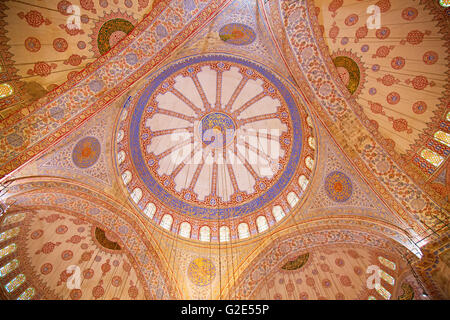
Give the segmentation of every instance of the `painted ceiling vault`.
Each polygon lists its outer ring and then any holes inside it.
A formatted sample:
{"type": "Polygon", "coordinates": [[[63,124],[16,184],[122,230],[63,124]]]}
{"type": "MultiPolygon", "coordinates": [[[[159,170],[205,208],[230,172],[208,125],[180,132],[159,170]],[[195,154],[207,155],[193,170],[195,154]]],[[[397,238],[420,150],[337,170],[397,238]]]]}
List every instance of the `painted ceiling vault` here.
{"type": "Polygon", "coordinates": [[[21,1],[9,0],[0,2],[0,299],[138,300],[147,299],[291,299],[381,300],[446,299],[450,298],[449,223],[450,166],[449,51],[450,10],[431,0],[278,0],[35,0],[21,1]],[[370,286],[368,276],[373,270],[378,281],[370,286]]]}

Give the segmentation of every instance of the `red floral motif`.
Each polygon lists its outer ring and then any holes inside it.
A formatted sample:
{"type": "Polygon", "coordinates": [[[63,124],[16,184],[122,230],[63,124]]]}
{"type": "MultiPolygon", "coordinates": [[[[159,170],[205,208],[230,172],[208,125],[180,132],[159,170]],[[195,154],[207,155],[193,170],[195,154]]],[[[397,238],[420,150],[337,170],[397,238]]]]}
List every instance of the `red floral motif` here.
{"type": "Polygon", "coordinates": [[[63,52],[67,50],[68,46],[68,45],[67,41],[63,38],[56,38],[53,42],[53,48],[58,52],[63,52]]]}
{"type": "Polygon", "coordinates": [[[34,69],[29,69],[27,72],[27,74],[32,75],[37,75],[42,77],[46,77],[51,74],[52,69],[54,69],[58,66],[55,63],[49,64],[45,62],[38,62],[34,64],[34,69]]]}
{"type": "Polygon", "coordinates": [[[102,264],[101,269],[104,277],[111,269],[110,260],[110,259],[106,259],[108,260],[106,262],[102,264]]]}
{"type": "Polygon", "coordinates": [[[31,239],[35,240],[40,238],[40,236],[41,238],[44,232],[42,229],[37,229],[39,230],[36,230],[32,232],[30,238],[31,236],[31,239]]]}
{"type": "Polygon", "coordinates": [[[138,0],[138,6],[139,4],[138,11],[140,11],[148,6],[149,2],[149,0],[138,0]]]}
{"type": "Polygon", "coordinates": [[[27,50],[34,53],[34,52],[38,52],[41,48],[41,44],[39,40],[37,38],[33,37],[28,37],[25,41],[24,43],[27,50]]]}
{"type": "Polygon", "coordinates": [[[385,113],[381,104],[369,101],[370,108],[372,112],[376,114],[380,114],[384,115],[385,113]]]}
{"type": "Polygon", "coordinates": [[[91,279],[94,275],[95,272],[94,271],[92,268],[90,268],[83,271],[83,277],[86,279],[91,279]]]}
{"type": "Polygon", "coordinates": [[[403,45],[405,45],[407,41],[409,44],[416,45],[421,44],[425,35],[430,35],[431,33],[431,31],[425,31],[424,33],[418,30],[413,30],[408,33],[406,40],[402,40],[399,42],[403,45]]]}
{"type": "Polygon", "coordinates": [[[396,92],[392,92],[387,95],[387,101],[388,103],[393,105],[399,103],[400,101],[400,95],[396,92]]]}
{"type": "Polygon", "coordinates": [[[376,30],[376,37],[383,40],[384,39],[388,38],[390,34],[390,29],[387,27],[383,27],[381,28],[376,30]]]}
{"type": "Polygon", "coordinates": [[[340,281],[343,286],[349,287],[352,285],[351,278],[350,280],[349,276],[345,275],[341,275],[340,277],[340,281]]]}
{"type": "Polygon", "coordinates": [[[80,0],[80,4],[83,9],[90,11],[95,14],[97,13],[96,9],[94,7],[94,2],[91,0],[80,0]]]}
{"type": "Polygon", "coordinates": [[[407,120],[403,119],[404,118],[395,119],[391,117],[389,117],[389,120],[393,122],[393,129],[399,132],[401,132],[405,131],[408,133],[412,133],[412,129],[409,128],[407,120]]]}
{"type": "Polygon", "coordinates": [[[40,12],[33,10],[31,10],[26,14],[23,12],[18,13],[18,15],[21,19],[25,19],[29,25],[36,28],[41,26],[43,24],[48,25],[52,24],[50,20],[43,17],[43,16],[40,12]]]}
{"type": "Polygon", "coordinates": [[[431,65],[435,64],[438,60],[439,57],[437,53],[433,51],[427,51],[423,56],[423,60],[425,64],[430,65],[431,65]]]}
{"type": "Polygon", "coordinates": [[[358,43],[359,41],[359,40],[366,37],[368,33],[368,30],[367,25],[365,25],[363,26],[358,28],[355,34],[355,41],[353,42],[358,43]]]}
{"type": "Polygon", "coordinates": [[[55,247],[60,245],[61,243],[62,242],[58,242],[54,243],[52,242],[48,242],[44,244],[41,249],[35,252],[35,254],[43,253],[44,254],[48,254],[52,252],[55,248],[55,247]]]}
{"type": "Polygon", "coordinates": [[[334,0],[329,4],[328,9],[331,13],[332,11],[332,17],[336,17],[337,13],[337,11],[343,4],[343,0],[334,0]]]}
{"type": "Polygon", "coordinates": [[[72,237],[67,240],[66,239],[66,243],[71,243],[76,244],[80,242],[81,242],[82,239],[85,239],[85,237],[82,237],[78,235],[73,235],[72,237]]]}
{"type": "Polygon", "coordinates": [[[377,78],[377,81],[382,83],[383,85],[388,86],[393,86],[391,85],[400,83],[400,80],[389,74],[387,75],[386,75],[381,78],[377,78]]]}
{"type": "Polygon", "coordinates": [[[79,263],[85,262],[91,260],[92,256],[94,252],[93,250],[87,252],[84,252],[82,255],[79,261],[79,263]]]}
{"type": "Polygon", "coordinates": [[[352,26],[356,24],[359,20],[359,16],[356,14],[352,14],[348,16],[345,20],[345,24],[348,26],[352,26]]]}
{"type": "Polygon", "coordinates": [[[97,299],[104,295],[105,291],[102,285],[103,285],[103,280],[101,280],[98,285],[93,288],[92,293],[92,294],[95,299],[97,299]]]}
{"type": "Polygon", "coordinates": [[[78,300],[80,299],[82,295],[82,291],[79,289],[72,289],[70,292],[70,298],[73,300],[78,300]]]}
{"type": "Polygon", "coordinates": [[[52,272],[53,268],[52,264],[50,263],[44,263],[41,267],[40,271],[42,275],[47,275],[52,272]]]}
{"type": "Polygon", "coordinates": [[[66,250],[61,253],[61,257],[64,261],[68,261],[68,260],[72,259],[73,255],[73,252],[70,250],[66,250]]]}
{"type": "Polygon", "coordinates": [[[413,80],[409,79],[405,80],[405,83],[410,84],[412,84],[415,89],[418,90],[422,90],[426,88],[429,84],[432,88],[435,84],[433,81],[429,82],[427,78],[424,76],[416,76],[413,80]]]}
{"type": "Polygon", "coordinates": [[[119,276],[114,276],[111,281],[112,286],[117,287],[119,287],[122,283],[122,278],[119,276]]]}
{"type": "Polygon", "coordinates": [[[383,13],[387,12],[391,7],[391,4],[389,0],[381,0],[376,3],[376,5],[380,8],[380,12],[383,13]]]}
{"type": "Polygon", "coordinates": [[[408,21],[414,20],[418,15],[418,10],[412,7],[407,7],[409,8],[405,8],[402,12],[402,18],[408,21]]]}
{"type": "Polygon", "coordinates": [[[137,287],[134,285],[133,281],[130,281],[130,288],[128,290],[128,294],[130,298],[135,299],[136,299],[136,296],[137,298],[139,292],[137,287]]]}
{"type": "Polygon", "coordinates": [[[64,217],[59,215],[60,214],[52,214],[48,216],[47,217],[39,218],[40,221],[44,220],[48,223],[52,223],[58,220],[62,220],[66,219],[64,217]]]}
{"type": "Polygon", "coordinates": [[[336,39],[339,33],[339,28],[336,24],[336,22],[333,22],[333,24],[329,31],[329,39],[330,37],[333,41],[334,44],[336,41],[336,39]]]}
{"type": "Polygon", "coordinates": [[[56,233],[59,234],[63,234],[67,232],[68,231],[68,227],[65,225],[61,225],[56,228],[56,233]]]}
{"type": "Polygon", "coordinates": [[[72,5],[71,2],[70,2],[66,0],[62,0],[57,4],[57,8],[59,12],[63,15],[67,16],[71,14],[69,13],[68,12],[68,8],[72,5]]]}
{"type": "Polygon", "coordinates": [[[72,54],[65,62],[64,60],[64,64],[67,65],[69,64],[73,66],[77,66],[81,64],[83,60],[87,58],[86,56],[81,56],[77,54],[72,54]]]}
{"type": "Polygon", "coordinates": [[[423,114],[427,109],[427,104],[423,101],[418,101],[414,103],[412,107],[413,112],[417,114],[423,114]]]}
{"type": "Polygon", "coordinates": [[[396,57],[392,59],[391,63],[391,67],[396,70],[400,70],[401,69],[405,66],[405,62],[406,62],[404,58],[402,57],[396,57]]]}
{"type": "Polygon", "coordinates": [[[378,58],[376,57],[383,58],[389,55],[390,51],[395,47],[393,46],[382,46],[377,49],[376,54],[372,55],[372,58],[378,58]]]}

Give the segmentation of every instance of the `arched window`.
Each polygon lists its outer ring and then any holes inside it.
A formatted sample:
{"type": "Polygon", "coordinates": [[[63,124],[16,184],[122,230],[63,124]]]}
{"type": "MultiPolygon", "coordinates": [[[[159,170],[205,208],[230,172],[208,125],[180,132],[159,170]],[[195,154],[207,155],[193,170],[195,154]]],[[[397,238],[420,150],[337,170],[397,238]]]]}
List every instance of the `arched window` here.
{"type": "Polygon", "coordinates": [[[226,226],[221,226],[219,230],[220,242],[226,242],[230,241],[230,229],[226,226]]]}
{"type": "Polygon", "coordinates": [[[238,234],[240,239],[244,239],[249,237],[250,236],[249,227],[247,223],[242,223],[238,225],[238,234]]]}
{"type": "Polygon", "coordinates": [[[287,200],[289,204],[292,207],[290,208],[294,208],[297,203],[298,203],[299,199],[297,195],[294,192],[290,192],[287,196],[287,200]]]}
{"type": "Polygon", "coordinates": [[[314,150],[315,150],[316,146],[315,139],[314,137],[309,137],[308,139],[308,143],[310,147],[314,150]]]}
{"type": "Polygon", "coordinates": [[[166,214],[162,217],[161,221],[160,226],[165,229],[170,231],[173,221],[172,215],[166,214]]]}
{"type": "Polygon", "coordinates": [[[4,258],[5,257],[9,254],[15,251],[17,247],[15,243],[13,243],[5,247],[0,250],[0,259],[4,258]]]}
{"type": "Polygon", "coordinates": [[[393,262],[381,256],[379,256],[378,259],[381,264],[391,269],[392,270],[396,270],[396,264],[393,262]]]}
{"type": "Polygon", "coordinates": [[[434,135],[435,139],[449,147],[450,147],[450,134],[442,131],[437,131],[434,135]]]}
{"type": "Polygon", "coordinates": [[[145,214],[151,219],[152,219],[156,211],[156,207],[155,204],[151,203],[148,203],[145,208],[144,211],[145,214]]]}
{"type": "Polygon", "coordinates": [[[19,261],[16,259],[15,259],[11,261],[4,266],[0,268],[0,277],[3,277],[9,273],[17,268],[19,264],[19,261]]]}
{"type": "Polygon", "coordinates": [[[139,188],[135,188],[131,194],[131,197],[132,199],[136,204],[139,203],[139,202],[142,197],[142,190],[139,188]]]}
{"type": "Polygon", "coordinates": [[[128,171],[125,171],[122,175],[122,179],[125,185],[126,185],[131,181],[132,177],[132,176],[131,172],[127,170],[128,171]]]}
{"type": "Polygon", "coordinates": [[[260,216],[256,219],[256,223],[258,230],[258,232],[261,233],[267,230],[268,230],[269,226],[268,225],[267,218],[264,216],[260,216]]]}
{"type": "Polygon", "coordinates": [[[200,228],[199,235],[199,240],[205,242],[209,242],[210,240],[210,228],[206,226],[204,226],[200,228]]]}
{"type": "Polygon", "coordinates": [[[12,238],[18,235],[20,228],[19,227],[15,227],[15,228],[7,230],[0,234],[0,242],[2,242],[12,238]]]}
{"type": "Polygon", "coordinates": [[[14,89],[11,85],[4,83],[2,84],[0,84],[0,99],[5,98],[10,96],[14,93],[14,89]]]}
{"type": "Polygon", "coordinates": [[[117,138],[116,142],[119,143],[121,142],[124,137],[124,132],[123,130],[119,130],[118,135],[117,133],[117,138]]]}
{"type": "Polygon", "coordinates": [[[118,164],[120,165],[125,159],[125,153],[123,150],[121,151],[117,154],[118,164]]]}
{"type": "Polygon", "coordinates": [[[375,300],[377,299],[373,296],[369,296],[368,299],[369,300],[375,300]]]}
{"type": "Polygon", "coordinates": [[[438,154],[431,150],[427,149],[423,149],[419,155],[434,166],[437,167],[444,161],[444,158],[438,154]]]}
{"type": "Polygon", "coordinates": [[[391,285],[394,286],[395,282],[395,279],[391,276],[381,269],[379,269],[379,273],[381,278],[391,285]]]}
{"type": "Polygon", "coordinates": [[[312,171],[314,166],[314,160],[309,156],[307,156],[305,160],[306,167],[312,171]]]}
{"type": "Polygon", "coordinates": [[[313,127],[313,123],[311,118],[309,115],[306,119],[307,123],[310,127],[313,127]]]}
{"type": "Polygon", "coordinates": [[[303,191],[305,191],[307,187],[309,181],[308,180],[304,175],[301,175],[298,180],[298,182],[303,191]]]}
{"type": "Polygon", "coordinates": [[[389,300],[391,297],[391,293],[384,288],[381,284],[375,284],[375,289],[381,296],[387,300],[389,300]]]}
{"type": "Polygon", "coordinates": [[[281,206],[274,206],[272,210],[272,213],[274,217],[277,222],[281,221],[285,215],[285,214],[281,206]]]}
{"type": "Polygon", "coordinates": [[[35,294],[35,289],[31,287],[27,289],[16,299],[19,300],[28,300],[32,299],[35,294]]]}
{"type": "Polygon", "coordinates": [[[179,235],[186,238],[190,238],[191,230],[191,226],[188,222],[184,222],[180,224],[179,235]]]}
{"type": "Polygon", "coordinates": [[[2,224],[5,225],[7,225],[20,222],[21,221],[25,218],[25,214],[24,212],[20,212],[22,213],[14,214],[6,215],[6,216],[2,224]]]}
{"type": "Polygon", "coordinates": [[[10,293],[17,289],[24,281],[25,283],[26,278],[24,274],[20,274],[17,276],[8,283],[5,285],[5,289],[6,289],[8,293],[10,293]]]}

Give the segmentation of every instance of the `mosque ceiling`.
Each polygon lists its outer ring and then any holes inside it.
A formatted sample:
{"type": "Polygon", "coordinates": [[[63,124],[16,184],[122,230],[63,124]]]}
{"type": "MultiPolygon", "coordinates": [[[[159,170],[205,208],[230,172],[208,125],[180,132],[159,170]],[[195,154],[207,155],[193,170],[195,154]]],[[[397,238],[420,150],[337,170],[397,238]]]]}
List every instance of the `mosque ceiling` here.
{"type": "MultiPolygon", "coordinates": [[[[4,203],[12,213],[0,221],[3,246],[13,244],[17,249],[0,257],[0,262],[18,261],[25,267],[13,269],[1,284],[20,281],[14,298],[33,290],[33,298],[84,299],[214,299],[221,298],[320,299],[419,298],[419,286],[402,259],[410,254],[412,261],[421,257],[421,247],[433,239],[433,231],[449,225],[445,199],[447,154],[443,148],[444,161],[431,172],[421,172],[409,157],[427,130],[447,121],[436,114],[444,115],[448,82],[442,71],[446,58],[446,39],[440,39],[441,25],[433,18],[439,15],[423,1],[409,11],[400,5],[384,6],[388,37],[372,30],[355,40],[352,32],[364,24],[361,2],[348,0],[348,6],[319,1],[259,1],[229,0],[123,1],[80,1],[84,33],[71,34],[55,21],[68,19],[61,11],[67,1],[45,3],[50,9],[40,26],[29,25],[26,15],[7,14],[7,19],[21,19],[24,30],[34,30],[16,43],[28,43],[35,52],[9,46],[10,59],[24,59],[15,72],[23,90],[26,81],[39,83],[43,97],[0,121],[0,173],[9,184],[4,203]],[[397,267],[389,271],[384,283],[387,292],[364,289],[365,269],[387,259],[397,267]],[[425,58],[422,47],[407,40],[408,30],[394,30],[394,24],[404,11],[402,20],[421,23],[410,30],[431,30],[423,39],[437,44],[425,58]],[[28,73],[31,58],[45,56],[70,60],[73,54],[82,58],[72,71],[61,59],[47,76],[28,73]],[[434,83],[419,91],[426,94],[427,108],[419,115],[410,103],[419,99],[413,78],[426,75],[434,83]],[[378,47],[395,40],[396,56],[405,58],[406,64],[399,69],[389,56],[372,58],[378,47]],[[87,284],[79,291],[67,287],[67,266],[77,264],[87,284]],[[53,37],[66,39],[58,44],[43,45],[42,34],[46,29],[53,37]],[[367,107],[369,100],[382,105],[383,117],[367,107]],[[407,121],[409,130],[395,130],[395,120],[401,118],[407,121]],[[399,79],[389,86],[383,83],[382,71],[399,79]],[[392,90],[400,96],[398,103],[384,102],[392,90]],[[334,41],[328,35],[334,23],[341,28],[334,41]],[[361,17],[348,20],[351,10],[361,17]]],[[[21,2],[6,1],[7,10],[43,10],[21,8],[21,2]]]]}

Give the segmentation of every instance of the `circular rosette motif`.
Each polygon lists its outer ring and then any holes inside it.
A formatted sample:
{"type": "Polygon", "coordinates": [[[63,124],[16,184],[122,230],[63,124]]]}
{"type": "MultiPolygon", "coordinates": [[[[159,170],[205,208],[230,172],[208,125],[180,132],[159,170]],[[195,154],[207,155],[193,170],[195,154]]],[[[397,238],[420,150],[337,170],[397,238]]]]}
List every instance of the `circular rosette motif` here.
{"type": "MultiPolygon", "coordinates": [[[[308,115],[294,97],[287,81],[260,64],[245,59],[227,55],[199,55],[174,62],[158,72],[147,85],[134,96],[129,98],[122,112],[117,130],[116,152],[119,173],[131,198],[142,213],[169,230],[194,239],[201,239],[199,230],[203,225],[210,228],[207,239],[218,240],[217,221],[222,221],[236,234],[238,227],[230,222],[237,218],[251,226],[264,211],[271,213],[274,206],[278,206],[286,214],[289,210],[288,203],[297,203],[302,192],[298,183],[301,170],[300,160],[304,152],[316,154],[308,142],[313,130],[306,124],[308,115]],[[279,199],[284,194],[284,200],[279,199]]],[[[241,226],[241,234],[254,234],[255,231],[241,226]]],[[[265,221],[276,220],[283,215],[279,214],[276,219],[267,217],[265,221]]]]}
{"type": "Polygon", "coordinates": [[[334,171],[329,174],[328,175],[325,180],[325,191],[329,198],[336,202],[345,202],[351,197],[352,193],[352,184],[350,178],[343,173],[338,171],[334,171]]]}
{"type": "Polygon", "coordinates": [[[219,36],[224,42],[235,45],[248,45],[252,43],[256,38],[256,34],[253,29],[246,25],[238,23],[232,23],[223,26],[219,31],[219,36]]]}
{"type": "Polygon", "coordinates": [[[88,168],[94,165],[97,161],[100,155],[101,148],[100,143],[96,138],[92,137],[85,137],[78,142],[75,146],[72,152],[72,159],[74,164],[78,167],[83,169],[88,168]]]}
{"type": "Polygon", "coordinates": [[[205,258],[195,258],[189,265],[187,273],[189,278],[191,282],[198,286],[206,286],[210,284],[214,278],[216,274],[216,270],[214,264],[209,259],[205,258]]]}

